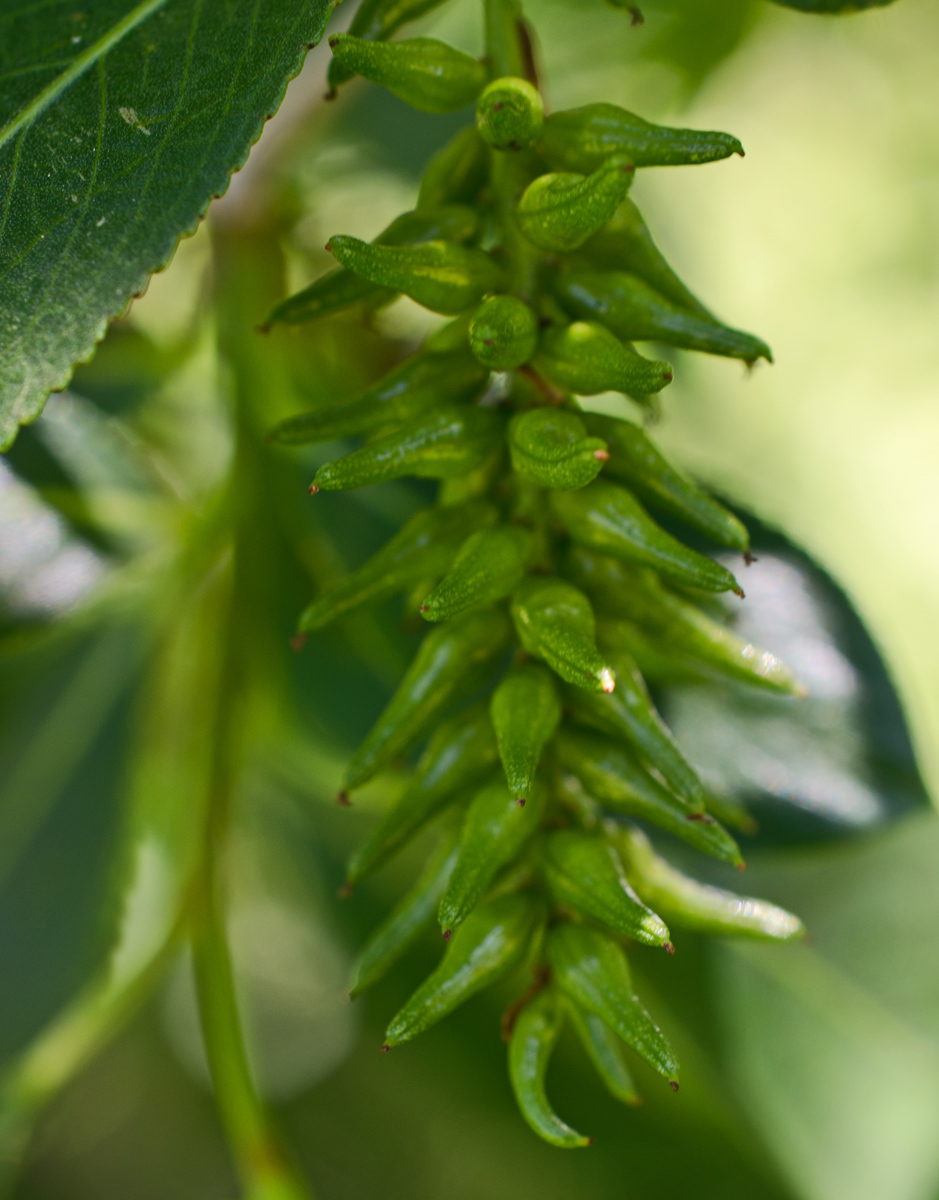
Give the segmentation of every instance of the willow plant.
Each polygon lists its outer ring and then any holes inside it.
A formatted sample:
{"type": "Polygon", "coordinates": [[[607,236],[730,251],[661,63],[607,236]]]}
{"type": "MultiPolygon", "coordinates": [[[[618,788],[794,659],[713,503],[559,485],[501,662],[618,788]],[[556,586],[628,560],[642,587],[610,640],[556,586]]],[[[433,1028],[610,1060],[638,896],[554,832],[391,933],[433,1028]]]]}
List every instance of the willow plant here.
{"type": "Polygon", "coordinates": [[[673,377],[672,365],[637,352],[639,341],[756,362],[772,356],[762,339],[724,324],[686,287],[665,261],[629,193],[638,168],[706,164],[744,151],[729,134],[662,127],[606,102],[546,115],[534,61],[532,35],[515,0],[485,0],[486,56],[481,62],[433,38],[386,41],[406,20],[436,6],[432,0],[363,0],[348,33],[331,36],[330,89],[359,74],[426,113],[447,113],[475,103],[475,118],[428,164],[414,210],[401,215],[371,243],[339,232],[326,245],[339,265],[273,310],[268,323],[310,321],[355,305],[365,320],[401,294],[449,320],[380,381],[346,403],[296,416],[272,429],[271,439],[287,445],[361,437],[361,445],[317,470],[309,492],[343,490],[408,476],[439,481],[436,502],[414,516],[380,552],[314,601],[298,621],[303,636],[358,608],[401,593],[428,630],[397,691],[346,768],[340,803],[425,741],[412,780],[348,863],[347,893],[433,822],[438,838],[421,877],[362,949],[351,984],[354,997],[376,982],[429,924],[439,924],[442,961],[388,1024],[383,1051],[407,1043],[483,988],[522,967],[523,993],[503,1018],[510,1076],[522,1115],[536,1133],[558,1147],[583,1147],[590,1141],[557,1116],[546,1098],[545,1073],[562,1025],[569,1020],[611,1095],[629,1105],[638,1099],[621,1048],[631,1046],[677,1091],[680,1068],[674,1051],[635,993],[626,956],[633,942],[674,952],[670,926],[780,941],[802,936],[800,920],[770,904],[695,882],[661,857],[636,819],[727,865],[744,866],[729,825],[747,816],[709,791],[672,736],[645,686],[643,667],[661,662],[787,694],[799,687],[776,657],[738,639],[710,615],[706,597],[744,593],[735,573],[665,530],[647,510],[658,510],[749,562],[749,533],[736,517],[664,457],[640,423],[590,412],[587,397],[618,391],[648,413],[673,377]]]}

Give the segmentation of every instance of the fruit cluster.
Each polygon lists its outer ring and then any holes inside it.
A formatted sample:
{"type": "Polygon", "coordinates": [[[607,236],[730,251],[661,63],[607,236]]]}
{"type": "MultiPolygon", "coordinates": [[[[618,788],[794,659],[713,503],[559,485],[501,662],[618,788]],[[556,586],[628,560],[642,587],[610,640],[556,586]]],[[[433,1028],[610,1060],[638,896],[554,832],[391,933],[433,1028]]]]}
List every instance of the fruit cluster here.
{"type": "Polygon", "coordinates": [[[315,631],[358,606],[406,593],[431,627],[388,706],[347,767],[342,800],[429,737],[411,782],[349,864],[349,886],[374,871],[434,820],[440,840],[419,880],[369,941],[356,965],[353,996],[374,983],[436,916],[446,943],[441,963],[390,1023],[384,1049],[406,1042],[513,968],[528,968],[532,985],[506,1018],[510,1074],[522,1113],[534,1130],[555,1146],[582,1146],[588,1141],[556,1116],[545,1097],[545,1069],[563,1022],[569,1018],[611,1094],[628,1104],[636,1099],[621,1047],[631,1046],[677,1088],[676,1056],[634,993],[624,947],[633,941],[673,951],[669,926],[774,939],[800,937],[801,922],[771,905],[697,883],[660,858],[636,818],[726,863],[742,865],[737,843],[722,823],[740,814],[705,787],[656,710],[642,676],[665,666],[784,692],[798,688],[778,659],[734,637],[699,602],[707,593],[742,592],[732,572],[665,531],[647,512],[647,504],[746,557],[750,539],[740,521],[670,463],[638,424],[585,411],[578,398],[613,391],[644,405],[673,379],[671,365],[639,355],[633,343],[650,341],[754,362],[771,354],[762,340],[722,324],[674,275],[628,194],[637,167],[705,163],[743,151],[731,135],[660,127],[605,102],[546,116],[532,65],[531,42],[515,0],[486,0],[487,58],[482,63],[432,38],[388,42],[395,29],[441,0],[364,0],[348,33],[332,36],[331,87],[362,75],[424,111],[442,114],[476,102],[476,119],[429,163],[416,204],[371,243],[339,234],[327,246],[341,265],[274,310],[271,322],[309,321],[357,304],[364,318],[400,294],[452,319],[378,383],[345,404],[292,418],[271,434],[283,444],[361,437],[362,445],[318,470],[310,492],[357,487],[409,475],[441,481],[436,503],[408,522],[382,551],[313,603],[301,617],[300,631],[315,631]]]}

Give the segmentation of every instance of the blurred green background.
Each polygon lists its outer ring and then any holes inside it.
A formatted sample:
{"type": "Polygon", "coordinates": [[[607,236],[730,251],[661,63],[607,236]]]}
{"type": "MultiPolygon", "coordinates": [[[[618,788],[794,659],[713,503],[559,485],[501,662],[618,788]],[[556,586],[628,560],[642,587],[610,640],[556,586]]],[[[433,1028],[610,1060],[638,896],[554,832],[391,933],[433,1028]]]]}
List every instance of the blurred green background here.
{"type": "MultiPolygon", "coordinates": [[[[843,19],[811,18],[755,0],[666,0],[645,6],[643,27],[598,0],[527,0],[552,108],[608,99],[655,119],[735,132],[748,156],[695,170],[643,171],[633,192],[662,248],[689,283],[724,318],[768,339],[777,363],[746,375],[738,363],[680,355],[656,434],[677,459],[760,522],[768,562],[796,564],[807,584],[786,595],[815,598],[831,658],[859,677],[865,703],[810,701],[810,736],[777,746],[780,762],[815,782],[788,798],[804,821],[765,823],[740,886],[786,905],[807,922],[811,943],[782,949],[681,938],[672,961],[636,950],[640,989],[679,1052],[684,1074],[676,1097],[636,1064],[644,1106],[626,1111],[605,1096],[572,1042],[562,1041],[550,1077],[556,1108],[597,1140],[587,1153],[558,1152],[536,1141],[514,1111],[497,1024],[512,987],[479,997],[411,1047],[379,1057],[383,1025],[436,959],[433,938],[355,1006],[343,997],[350,957],[420,862],[419,849],[342,903],[334,897],[347,853],[391,792],[376,786],[350,811],[332,804],[341,761],[372,722],[415,644],[393,608],[288,651],[296,615],[315,587],[372,552],[429,494],[410,483],[306,500],[311,469],[333,452],[258,452],[252,463],[251,560],[242,633],[257,649],[231,856],[233,951],[257,1075],[321,1200],[528,1200],[670,1197],[934,1200],[939,1189],[939,826],[909,763],[904,722],[929,796],[939,796],[939,79],[939,8],[917,0],[843,19]],[[847,776],[874,802],[874,817],[821,819],[847,776]]],[[[0,471],[0,963],[0,1058],[10,1062],[99,968],[123,911],[113,859],[140,749],[141,675],[151,649],[140,598],[188,543],[232,467],[231,394],[245,383],[238,349],[217,357],[214,338],[239,304],[257,428],[346,391],[386,365],[379,342],[341,320],[252,340],[281,265],[292,290],[328,265],[322,245],[335,232],[371,237],[413,201],[422,165],[467,117],[424,117],[360,80],[329,105],[321,101],[328,51],[318,49],[229,194],[36,425],[23,433],[0,471]],[[209,308],[212,227],[232,266],[219,316],[209,308]]],[[[59,1097],[41,1122],[14,1195],[45,1200],[231,1198],[238,1191],[209,1093],[187,957],[174,951],[150,998],[59,1097]]],[[[706,750],[748,716],[680,693],[660,697],[682,736],[706,750]]],[[[420,28],[479,54],[481,25],[471,0],[452,0],[420,28]]],[[[798,659],[808,627],[765,608],[761,639],[798,659]]],[[[430,318],[405,300],[381,315],[382,328],[408,346],[430,318]]]]}

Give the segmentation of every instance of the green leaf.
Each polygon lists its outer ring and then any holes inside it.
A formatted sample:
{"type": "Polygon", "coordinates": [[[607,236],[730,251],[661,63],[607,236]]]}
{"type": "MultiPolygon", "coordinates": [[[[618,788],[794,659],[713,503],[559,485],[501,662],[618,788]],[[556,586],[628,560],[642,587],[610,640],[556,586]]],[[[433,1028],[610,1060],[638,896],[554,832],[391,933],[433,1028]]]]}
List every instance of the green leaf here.
{"type": "Polygon", "coordinates": [[[0,334],[0,446],[9,446],[19,425],[37,417],[49,392],[68,383],[74,363],[87,358],[107,326],[144,287],[149,273],[166,264],[180,235],[192,231],[211,199],[225,191],[232,172],[242,166],[267,117],[277,109],[288,79],[299,70],[306,47],[320,40],[333,4],[328,0],[235,0],[223,5],[187,0],[104,0],[79,10],[72,4],[8,8],[0,17],[0,175],[0,308],[6,314],[0,334]]]}

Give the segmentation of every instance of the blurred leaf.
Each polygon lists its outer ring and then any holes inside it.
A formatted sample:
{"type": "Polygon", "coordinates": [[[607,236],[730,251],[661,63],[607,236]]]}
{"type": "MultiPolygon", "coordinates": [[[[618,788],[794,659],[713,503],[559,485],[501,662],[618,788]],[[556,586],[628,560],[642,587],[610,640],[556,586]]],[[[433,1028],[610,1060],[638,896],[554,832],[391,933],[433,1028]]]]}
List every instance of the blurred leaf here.
{"type": "Polygon", "coordinates": [[[841,836],[891,821],[930,802],[918,770],[903,709],[885,665],[871,637],[845,594],[818,565],[781,535],[745,515],[758,561],[739,576],[748,596],[727,606],[734,631],[759,646],[770,646],[808,689],[807,698],[782,697],[728,684],[721,688],[672,687],[663,690],[662,703],[678,741],[716,789],[745,803],[761,825],[756,844],[778,844],[841,836]]]}
{"type": "Polygon", "coordinates": [[[759,0],[721,0],[721,4],[703,4],[698,0],[658,0],[653,4],[640,6],[644,12],[655,13],[667,19],[666,29],[654,36],[643,50],[642,57],[670,65],[680,73],[687,93],[693,93],[717,67],[736,50],[753,26],[760,12],[759,0]]]}
{"type": "Polygon", "coordinates": [[[874,7],[881,7],[890,4],[894,0],[774,0],[775,3],[807,13],[829,15],[854,13],[874,7]]]}
{"type": "Polygon", "coordinates": [[[0,15],[0,173],[8,180],[0,236],[0,305],[7,315],[0,343],[0,445],[9,446],[19,425],[36,418],[50,390],[66,385],[75,362],[88,356],[107,325],[144,286],[148,274],[166,264],[180,235],[191,230],[213,196],[222,193],[281,99],[287,80],[298,71],[307,45],[320,41],[332,5],[330,0],[235,0],[231,3],[203,5],[196,0],[105,0],[76,11],[74,4],[57,1],[37,8],[8,6],[0,15]]]}
{"type": "Polygon", "coordinates": [[[764,947],[725,943],[717,955],[717,996],[731,1077],[753,1124],[800,1195],[808,1200],[915,1200],[934,1195],[939,1182],[939,1016],[939,934],[934,916],[939,902],[934,866],[939,852],[939,818],[930,813],[906,821],[884,838],[854,843],[835,852],[804,854],[754,870],[756,888],[797,903],[813,937],[812,948],[790,947],[767,953],[764,947]]]}

